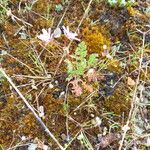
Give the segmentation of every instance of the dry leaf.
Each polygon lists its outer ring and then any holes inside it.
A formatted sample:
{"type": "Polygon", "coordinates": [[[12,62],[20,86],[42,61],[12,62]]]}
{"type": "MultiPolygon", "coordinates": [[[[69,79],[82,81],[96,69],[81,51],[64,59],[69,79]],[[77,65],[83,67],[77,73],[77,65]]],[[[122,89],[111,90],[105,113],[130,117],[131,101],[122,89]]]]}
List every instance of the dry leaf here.
{"type": "Polygon", "coordinates": [[[76,94],[74,95],[76,96],[80,96],[82,93],[82,89],[79,84],[79,82],[84,82],[80,79],[75,79],[71,81],[70,80],[69,84],[72,84],[72,90],[71,88],[72,93],[76,94]]]}
{"type": "Polygon", "coordinates": [[[115,133],[110,133],[106,135],[107,136],[102,137],[100,143],[99,144],[99,148],[102,149],[106,147],[115,141],[119,139],[119,135],[115,133]]]}
{"type": "Polygon", "coordinates": [[[128,77],[127,80],[127,84],[131,86],[134,86],[135,84],[135,82],[132,78],[128,77]]]}

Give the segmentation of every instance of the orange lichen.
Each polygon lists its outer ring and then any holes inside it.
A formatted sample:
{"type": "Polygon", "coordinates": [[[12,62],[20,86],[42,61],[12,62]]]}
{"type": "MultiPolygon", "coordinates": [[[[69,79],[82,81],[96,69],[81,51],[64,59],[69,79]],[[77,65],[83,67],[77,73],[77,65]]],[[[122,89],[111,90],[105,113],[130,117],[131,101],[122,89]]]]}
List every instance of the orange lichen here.
{"type": "Polygon", "coordinates": [[[133,16],[137,15],[137,14],[140,12],[132,7],[128,7],[127,9],[130,15],[133,16]]]}
{"type": "Polygon", "coordinates": [[[106,31],[102,28],[98,27],[92,27],[91,29],[87,27],[88,28],[83,29],[83,41],[84,39],[86,43],[88,48],[89,53],[96,53],[100,54],[102,53],[104,49],[103,50],[103,45],[107,45],[108,49],[110,45],[110,38],[109,40],[107,31],[105,32],[106,31]],[[103,32],[101,31],[104,30],[103,32]]]}

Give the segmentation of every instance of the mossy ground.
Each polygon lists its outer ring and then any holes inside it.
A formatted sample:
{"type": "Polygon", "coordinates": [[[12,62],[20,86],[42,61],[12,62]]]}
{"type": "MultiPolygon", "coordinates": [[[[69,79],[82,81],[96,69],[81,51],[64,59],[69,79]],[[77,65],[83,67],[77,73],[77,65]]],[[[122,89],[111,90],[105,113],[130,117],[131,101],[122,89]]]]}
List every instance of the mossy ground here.
{"type": "MultiPolygon", "coordinates": [[[[38,78],[38,76],[43,77],[49,74],[53,76],[57,66],[62,56],[63,52],[61,48],[70,43],[65,38],[51,45],[44,46],[36,37],[41,31],[42,28],[56,27],[68,5],[67,3],[63,5],[63,11],[57,12],[54,7],[62,1],[38,0],[30,10],[25,9],[26,4],[30,4],[30,2],[22,1],[20,13],[16,8],[20,5],[19,1],[13,0],[9,2],[9,6],[14,14],[32,25],[32,27],[28,26],[21,21],[14,21],[9,17],[5,17],[7,18],[4,23],[0,25],[1,29],[0,46],[1,50],[7,51],[8,55],[2,56],[1,65],[12,79],[21,92],[36,109],[40,106],[44,106],[45,114],[43,120],[47,126],[54,134],[58,140],[62,145],[67,143],[66,139],[62,138],[62,134],[66,134],[66,110],[68,114],[68,128],[70,137],[73,138],[80,130],[84,130],[91,144],[95,146],[100,142],[97,138],[99,134],[103,134],[105,129],[109,130],[111,125],[118,125],[110,130],[114,133],[121,133],[121,126],[123,126],[127,120],[130,109],[134,86],[130,86],[127,82],[127,77],[130,76],[135,82],[138,75],[138,71],[140,52],[142,45],[142,34],[136,31],[137,28],[143,31],[147,31],[149,27],[149,15],[144,12],[148,4],[148,1],[137,2],[134,6],[126,8],[112,8],[104,1],[100,2],[94,1],[91,5],[89,12],[79,29],[79,38],[86,42],[88,50],[88,54],[95,53],[99,54],[100,63],[95,65],[95,67],[100,75],[105,77],[99,80],[96,84],[92,83],[97,91],[89,98],[90,93],[84,92],[80,97],[76,97],[68,90],[68,107],[65,103],[64,96],[60,97],[60,93],[66,90],[67,83],[66,80],[66,66],[63,62],[58,69],[57,74],[51,79],[46,79],[38,78]],[[103,46],[106,45],[110,54],[114,54],[111,60],[102,55],[104,51],[103,46]],[[102,125],[99,127],[94,127],[93,120],[98,115],[102,120],[102,125]],[[112,47],[120,45],[120,49],[114,52],[112,47]],[[49,88],[49,83],[55,84],[53,89],[49,88]],[[24,40],[20,35],[19,31],[25,34],[24,40]],[[117,81],[117,85],[112,88],[110,84],[114,85],[117,81]],[[41,54],[39,59],[37,59],[37,54],[41,54]],[[35,84],[37,88],[32,88],[35,84]],[[25,29],[21,29],[23,25],[25,29]],[[81,107],[78,108],[82,103],[81,107]]],[[[14,90],[4,78],[0,85],[0,144],[4,149],[15,146],[19,143],[23,144],[29,142],[33,142],[37,138],[49,145],[53,149],[57,149],[52,139],[47,136],[39,125],[30,111],[24,104],[14,90]],[[26,141],[21,140],[22,135],[27,137],[26,141]]],[[[72,1],[62,21],[61,25],[69,26],[71,30],[75,30],[79,23],[87,6],[88,1],[76,0],[72,1]]],[[[140,77],[140,83],[145,82],[145,88],[148,88],[150,84],[150,70],[148,66],[142,70],[140,77]]],[[[146,33],[145,37],[144,60],[148,63],[150,53],[149,49],[150,35],[146,33]]],[[[75,139],[68,149],[77,150],[86,148],[75,139]]],[[[73,42],[70,49],[74,50],[79,42],[73,42]]],[[[118,141],[112,144],[113,149],[117,149],[119,145],[118,141]]],[[[150,119],[149,113],[147,113],[147,119],[150,119]]]]}

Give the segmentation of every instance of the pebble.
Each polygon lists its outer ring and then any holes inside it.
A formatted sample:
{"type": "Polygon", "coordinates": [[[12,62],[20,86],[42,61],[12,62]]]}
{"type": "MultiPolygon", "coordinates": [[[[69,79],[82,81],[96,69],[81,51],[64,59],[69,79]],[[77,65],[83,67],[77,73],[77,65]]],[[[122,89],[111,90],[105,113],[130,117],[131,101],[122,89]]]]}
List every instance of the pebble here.
{"type": "Polygon", "coordinates": [[[49,85],[50,90],[51,89],[55,87],[54,86],[51,82],[49,85]]]}

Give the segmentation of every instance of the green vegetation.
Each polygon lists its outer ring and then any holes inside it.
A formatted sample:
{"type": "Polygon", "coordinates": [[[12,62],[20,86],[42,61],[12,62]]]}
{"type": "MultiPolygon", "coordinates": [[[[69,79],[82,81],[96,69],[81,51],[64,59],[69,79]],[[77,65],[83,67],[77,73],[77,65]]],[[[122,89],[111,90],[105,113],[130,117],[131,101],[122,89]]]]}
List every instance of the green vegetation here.
{"type": "Polygon", "coordinates": [[[0,0],[0,23],[6,22],[5,21],[7,17],[8,1],[9,0],[0,0]]]}
{"type": "Polygon", "coordinates": [[[63,10],[63,6],[60,4],[58,4],[58,6],[57,4],[55,8],[56,12],[61,12],[63,10]]]}
{"type": "Polygon", "coordinates": [[[130,6],[134,4],[135,2],[135,0],[107,0],[107,2],[108,2],[110,6],[117,6],[121,7],[130,6]]]}
{"type": "Polygon", "coordinates": [[[97,61],[98,63],[98,54],[93,54],[89,55],[89,57],[87,60],[87,47],[85,43],[86,42],[81,42],[78,46],[75,51],[75,54],[74,55],[70,55],[70,57],[68,60],[66,57],[65,61],[67,65],[67,70],[68,76],[67,80],[71,80],[74,77],[80,77],[84,75],[85,71],[91,67],[96,67],[97,61]]]}

